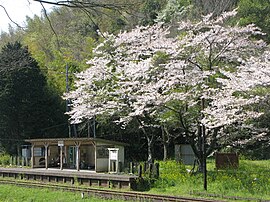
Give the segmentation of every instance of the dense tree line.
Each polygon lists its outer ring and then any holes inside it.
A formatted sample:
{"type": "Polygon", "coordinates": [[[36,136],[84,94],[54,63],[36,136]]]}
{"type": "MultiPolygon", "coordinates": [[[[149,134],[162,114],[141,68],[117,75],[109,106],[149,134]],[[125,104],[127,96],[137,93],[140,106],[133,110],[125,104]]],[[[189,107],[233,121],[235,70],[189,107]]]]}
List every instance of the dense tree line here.
{"type": "MultiPolygon", "coordinates": [[[[72,91],[74,88],[74,74],[86,70],[89,66],[85,63],[96,55],[95,48],[106,39],[106,32],[116,34],[124,30],[131,30],[138,25],[146,26],[161,22],[176,26],[179,21],[186,19],[193,21],[199,21],[202,15],[213,13],[214,17],[219,16],[222,12],[231,10],[238,7],[238,14],[229,23],[239,22],[243,25],[254,23],[267,34],[259,37],[269,42],[269,28],[268,24],[270,1],[250,0],[225,0],[219,1],[213,0],[209,1],[201,0],[163,0],[131,1],[117,0],[114,5],[106,1],[54,1],[57,7],[49,13],[44,12],[41,17],[27,18],[27,26],[25,30],[10,28],[8,33],[1,33],[0,47],[4,48],[3,52],[7,51],[6,44],[10,42],[9,47],[17,45],[16,40],[21,42],[20,48],[27,46],[29,52],[36,62],[42,76],[36,78],[35,82],[41,82],[43,91],[39,101],[33,100],[33,104],[37,102],[44,107],[44,111],[34,108],[30,114],[36,112],[36,116],[53,117],[51,120],[31,122],[32,128],[15,127],[19,131],[31,131],[31,135],[26,135],[30,132],[12,134],[15,140],[30,137],[49,136],[55,134],[67,136],[67,131],[58,132],[60,128],[52,128],[50,134],[38,130],[67,123],[63,115],[65,110],[64,103],[59,97],[67,90],[66,77],[72,91]],[[53,116],[46,109],[51,109],[53,105],[53,111],[60,112],[53,116]]],[[[90,126],[96,125],[96,134],[101,137],[129,142],[135,143],[131,149],[144,151],[142,155],[135,156],[131,158],[147,159],[147,144],[151,143],[153,151],[153,158],[161,158],[160,152],[154,152],[164,147],[164,153],[171,153],[173,143],[187,143],[187,135],[181,126],[181,122],[178,111],[182,109],[180,104],[172,102],[171,106],[175,111],[164,109],[158,118],[149,116],[143,121],[146,125],[155,122],[160,128],[146,128],[148,134],[155,134],[148,137],[143,135],[144,131],[136,128],[143,128],[138,121],[132,120],[124,130],[113,122],[120,114],[115,114],[113,118],[107,114],[97,115],[94,122],[92,118],[87,119],[76,126],[79,136],[94,135],[90,126]],[[154,121],[159,120],[159,124],[154,121]]],[[[237,127],[227,128],[225,132],[230,132],[235,139],[241,139],[240,133],[244,136],[250,135],[250,130],[237,127]]],[[[251,143],[236,147],[244,152],[247,147],[247,155],[253,156],[253,147],[251,143]]],[[[269,149],[268,140],[263,139],[260,143],[256,142],[256,148],[262,147],[265,152],[269,149]]],[[[233,138],[219,143],[217,149],[225,148],[233,142],[233,138]]],[[[167,60],[167,56],[160,53],[156,58],[157,64],[167,60]]],[[[267,114],[266,112],[257,125],[266,126],[267,114]]],[[[3,125],[3,137],[12,131],[7,125],[3,125]]],[[[196,119],[197,114],[193,114],[190,111],[187,120],[196,119]]],[[[10,103],[17,108],[21,108],[20,102],[10,103]]],[[[8,118],[13,119],[9,115],[2,115],[0,119],[8,118]]],[[[33,0],[43,3],[52,3],[52,1],[45,1],[33,0]]],[[[260,155],[259,158],[268,158],[268,155],[260,155]]],[[[262,110],[267,111],[267,103],[262,110]]],[[[29,113],[21,111],[21,115],[29,113]]],[[[2,103],[7,104],[3,97],[2,103]]],[[[14,124],[6,120],[5,123],[14,124]]],[[[2,145],[6,145],[6,142],[2,141],[2,145]]],[[[22,108],[28,108],[27,104],[22,108]]],[[[176,34],[177,30],[171,33],[176,34]]],[[[18,74],[22,73],[16,70],[18,74]]],[[[8,66],[12,67],[13,63],[8,66]]]]}
{"type": "Polygon", "coordinates": [[[36,60],[32,58],[27,48],[22,46],[18,41],[14,43],[9,43],[3,47],[0,53],[0,115],[1,113],[0,121],[1,129],[0,133],[1,137],[1,146],[7,151],[11,153],[16,153],[20,154],[20,147],[24,139],[43,137],[50,137],[57,136],[60,131],[65,130],[66,120],[64,116],[58,96],[50,93],[47,87],[45,78],[40,69],[36,60]],[[59,124],[59,126],[55,128],[51,132],[50,128],[59,124]]]}

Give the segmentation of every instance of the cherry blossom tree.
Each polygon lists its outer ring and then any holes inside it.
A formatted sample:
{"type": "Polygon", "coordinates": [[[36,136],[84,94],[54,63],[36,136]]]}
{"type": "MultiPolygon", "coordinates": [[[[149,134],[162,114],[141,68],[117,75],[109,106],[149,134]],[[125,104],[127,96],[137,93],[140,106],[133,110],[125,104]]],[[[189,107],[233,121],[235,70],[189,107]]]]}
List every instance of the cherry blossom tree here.
{"type": "Polygon", "coordinates": [[[155,135],[152,129],[158,126],[148,122],[153,117],[158,106],[151,106],[152,102],[157,100],[156,95],[151,95],[151,91],[146,97],[145,85],[158,74],[151,70],[152,59],[151,57],[157,50],[162,51],[167,49],[172,52],[177,52],[169,47],[174,47],[172,42],[176,39],[168,40],[166,37],[167,30],[162,31],[155,26],[146,28],[139,28],[131,32],[125,32],[120,34],[116,37],[112,35],[108,35],[106,40],[99,46],[95,49],[96,57],[88,62],[93,67],[78,75],[77,90],[70,93],[68,97],[73,100],[73,109],[70,113],[73,121],[77,123],[85,119],[90,119],[97,115],[104,113],[111,113],[120,112],[121,118],[116,121],[124,126],[133,119],[136,119],[146,138],[148,143],[148,161],[152,162],[152,147],[155,135]],[[164,37],[164,43],[161,45],[158,41],[164,37]],[[141,42],[147,42],[142,47],[141,42]],[[129,43],[133,44],[130,47],[129,43]],[[150,35],[152,39],[149,40],[150,35]]]}
{"type": "Polygon", "coordinates": [[[96,56],[88,62],[91,67],[78,75],[77,88],[65,97],[72,100],[72,111],[69,113],[73,122],[77,123],[100,114],[119,114],[119,120],[115,121],[123,126],[136,118],[148,142],[148,161],[152,160],[151,148],[155,135],[151,129],[158,128],[162,125],[158,115],[164,110],[170,110],[178,114],[179,128],[183,131],[183,135],[191,145],[200,163],[204,162],[206,157],[214,150],[217,143],[224,135],[224,127],[237,123],[243,123],[249,119],[258,117],[262,114],[249,107],[263,99],[251,89],[259,86],[263,87],[269,85],[269,53],[266,45],[263,41],[257,40],[252,36],[263,34],[253,25],[242,27],[228,23],[228,19],[236,15],[236,11],[232,11],[215,18],[211,15],[205,16],[201,22],[180,22],[177,34],[171,31],[172,29],[164,24],[159,24],[147,27],[138,27],[129,32],[123,32],[116,36],[106,34],[106,39],[94,51],[96,56]]]}

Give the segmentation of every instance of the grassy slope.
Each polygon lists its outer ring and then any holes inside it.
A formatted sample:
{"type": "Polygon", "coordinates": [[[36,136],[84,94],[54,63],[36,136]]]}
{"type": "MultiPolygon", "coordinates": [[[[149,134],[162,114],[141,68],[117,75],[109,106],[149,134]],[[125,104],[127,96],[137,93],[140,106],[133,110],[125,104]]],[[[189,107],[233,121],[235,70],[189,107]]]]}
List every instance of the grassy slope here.
{"type": "Polygon", "coordinates": [[[195,192],[212,193],[220,195],[246,197],[262,199],[270,199],[270,160],[266,161],[253,161],[241,160],[240,163],[239,169],[235,170],[225,170],[219,171],[215,170],[214,161],[208,161],[208,191],[204,192],[203,187],[203,180],[201,174],[191,175],[186,172],[186,167],[173,161],[164,162],[160,162],[160,174],[161,178],[157,180],[154,186],[150,191],[151,193],[155,193],[175,195],[184,195],[188,196],[191,192],[195,192]]]}

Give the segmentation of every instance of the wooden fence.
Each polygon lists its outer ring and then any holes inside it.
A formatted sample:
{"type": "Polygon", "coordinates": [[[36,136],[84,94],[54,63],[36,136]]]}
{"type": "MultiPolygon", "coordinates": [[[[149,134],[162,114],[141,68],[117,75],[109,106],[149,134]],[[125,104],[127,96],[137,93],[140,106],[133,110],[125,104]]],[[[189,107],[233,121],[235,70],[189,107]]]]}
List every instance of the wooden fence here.
{"type": "Polygon", "coordinates": [[[29,167],[31,166],[31,162],[30,158],[23,157],[19,156],[10,156],[9,162],[9,166],[25,167],[29,167]]]}
{"type": "Polygon", "coordinates": [[[159,163],[155,163],[141,162],[143,163],[135,162],[130,162],[129,167],[129,173],[132,174],[138,175],[140,177],[146,177],[146,176],[150,178],[155,178],[155,179],[159,178],[159,163]]]}

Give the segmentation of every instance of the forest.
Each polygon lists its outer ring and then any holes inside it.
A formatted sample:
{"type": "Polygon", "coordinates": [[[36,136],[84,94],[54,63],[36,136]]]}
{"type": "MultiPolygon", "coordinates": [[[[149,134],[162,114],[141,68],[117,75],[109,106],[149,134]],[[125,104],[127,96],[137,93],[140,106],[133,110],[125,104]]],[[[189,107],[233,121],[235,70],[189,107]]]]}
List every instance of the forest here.
{"type": "MultiPolygon", "coordinates": [[[[0,33],[0,153],[19,154],[24,139],[34,138],[67,137],[95,137],[126,142],[131,145],[128,149],[128,157],[135,161],[174,158],[174,144],[190,144],[199,160],[218,151],[232,151],[237,152],[249,159],[270,159],[269,126],[270,115],[269,111],[270,57],[269,45],[270,39],[270,2],[266,0],[122,0],[109,1],[87,0],[75,1],[54,1],[55,8],[48,12],[44,10],[42,16],[26,17],[26,28],[10,26],[8,31],[0,33]]],[[[52,2],[35,0],[44,4],[52,2]]]]}

